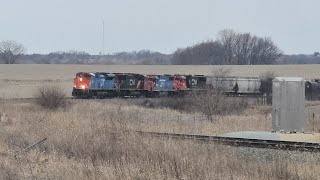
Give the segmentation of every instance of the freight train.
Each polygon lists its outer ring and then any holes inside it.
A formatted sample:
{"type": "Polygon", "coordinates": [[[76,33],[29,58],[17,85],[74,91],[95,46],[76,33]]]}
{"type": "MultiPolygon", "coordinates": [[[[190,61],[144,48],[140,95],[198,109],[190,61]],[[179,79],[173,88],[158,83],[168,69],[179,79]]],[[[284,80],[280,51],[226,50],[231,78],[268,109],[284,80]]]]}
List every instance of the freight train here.
{"type": "MultiPolygon", "coordinates": [[[[131,73],[116,73],[94,72],[96,73],[79,72],[74,79],[74,84],[72,94],[72,96],[81,98],[102,97],[115,97],[136,96],[153,97],[177,95],[185,94],[191,91],[204,91],[212,89],[222,92],[228,95],[269,96],[272,94],[272,79],[265,79],[253,77],[218,77],[199,75],[182,75],[176,74],[172,75],[168,74],[158,75],[146,75],[131,73]]],[[[320,83],[317,79],[312,81],[306,81],[305,85],[306,99],[320,99],[320,83]]]]}
{"type": "Polygon", "coordinates": [[[74,85],[73,89],[72,96],[79,97],[96,97],[135,96],[146,96],[150,97],[157,96],[164,94],[170,95],[179,93],[188,89],[185,76],[177,75],[145,75],[130,73],[100,73],[102,72],[92,73],[81,72],[76,74],[74,81],[74,85]]]}

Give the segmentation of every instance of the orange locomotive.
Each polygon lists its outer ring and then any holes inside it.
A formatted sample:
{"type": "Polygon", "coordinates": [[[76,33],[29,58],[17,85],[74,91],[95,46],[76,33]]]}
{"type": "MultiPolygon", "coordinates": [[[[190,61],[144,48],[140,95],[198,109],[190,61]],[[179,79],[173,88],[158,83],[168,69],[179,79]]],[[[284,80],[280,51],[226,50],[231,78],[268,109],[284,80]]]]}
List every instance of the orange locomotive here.
{"type": "Polygon", "coordinates": [[[75,79],[74,77],[74,82],[72,95],[75,96],[83,96],[87,95],[89,90],[91,86],[92,75],[90,73],[80,72],[78,74],[77,72],[75,79]]]}

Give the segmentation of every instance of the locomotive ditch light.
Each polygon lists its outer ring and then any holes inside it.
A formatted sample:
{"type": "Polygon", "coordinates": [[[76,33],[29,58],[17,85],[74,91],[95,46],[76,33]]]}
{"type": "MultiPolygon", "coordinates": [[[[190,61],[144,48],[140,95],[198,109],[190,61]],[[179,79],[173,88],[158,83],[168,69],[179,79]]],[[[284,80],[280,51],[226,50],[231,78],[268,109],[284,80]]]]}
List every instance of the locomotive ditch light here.
{"type": "Polygon", "coordinates": [[[83,85],[82,84],[81,89],[86,89],[86,87],[87,86],[83,85]]]}

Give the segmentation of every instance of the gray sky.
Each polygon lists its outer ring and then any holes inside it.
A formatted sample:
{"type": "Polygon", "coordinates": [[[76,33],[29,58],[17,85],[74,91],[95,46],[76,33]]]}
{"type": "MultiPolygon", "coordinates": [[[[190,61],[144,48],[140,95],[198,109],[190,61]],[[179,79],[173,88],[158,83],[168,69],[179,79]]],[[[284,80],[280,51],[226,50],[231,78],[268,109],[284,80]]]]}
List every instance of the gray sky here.
{"type": "Polygon", "coordinates": [[[320,0],[314,0],[196,0],[89,0],[0,0],[0,40],[15,40],[25,45],[29,53],[48,53],[54,51],[61,51],[76,50],[97,54],[102,50],[102,18],[105,22],[105,53],[146,49],[167,53],[171,53],[179,47],[184,47],[208,39],[214,39],[220,30],[230,28],[242,32],[249,32],[261,36],[270,36],[281,49],[287,54],[312,53],[320,50],[320,0]]]}

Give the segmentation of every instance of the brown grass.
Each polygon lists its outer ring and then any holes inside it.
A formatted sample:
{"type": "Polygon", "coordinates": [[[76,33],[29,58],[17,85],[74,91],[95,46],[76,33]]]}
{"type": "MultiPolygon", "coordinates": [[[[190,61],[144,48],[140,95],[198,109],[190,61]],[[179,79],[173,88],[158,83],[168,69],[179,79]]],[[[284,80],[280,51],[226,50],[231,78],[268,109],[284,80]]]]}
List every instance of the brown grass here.
{"type": "MultiPolygon", "coordinates": [[[[147,137],[142,137],[129,130],[139,130],[183,133],[206,134],[215,135],[233,131],[254,130],[270,130],[271,122],[269,114],[270,107],[258,106],[249,108],[240,114],[220,117],[214,122],[207,121],[203,115],[191,113],[184,113],[168,109],[151,109],[133,105],[123,100],[115,99],[111,100],[76,100],[70,109],[58,111],[47,111],[40,109],[31,102],[23,102],[7,100],[0,100],[0,112],[1,116],[0,129],[0,179],[244,179],[319,179],[318,173],[319,165],[316,159],[317,154],[255,149],[229,147],[210,143],[202,143],[190,141],[164,140],[147,137]],[[19,152],[26,146],[45,137],[49,138],[46,142],[29,151],[19,152]]],[[[309,114],[314,112],[319,114],[319,103],[313,102],[307,106],[307,131],[313,128],[309,120],[309,114]]],[[[320,124],[317,124],[316,129],[320,129],[320,124]]]]}
{"type": "Polygon", "coordinates": [[[270,71],[274,72],[280,76],[300,76],[308,79],[313,78],[319,78],[319,73],[320,65],[243,65],[221,66],[215,66],[201,65],[197,66],[179,65],[106,65],[39,65],[24,64],[6,65],[2,64],[0,67],[0,97],[8,99],[11,98],[28,98],[33,96],[33,92],[39,87],[45,85],[60,85],[66,93],[71,97],[73,79],[76,73],[81,71],[92,72],[102,71],[107,72],[129,72],[147,74],[158,74],[169,73],[173,74],[177,73],[186,74],[203,74],[208,75],[222,68],[231,70],[230,76],[253,76],[257,77],[261,74],[270,71]]]}

